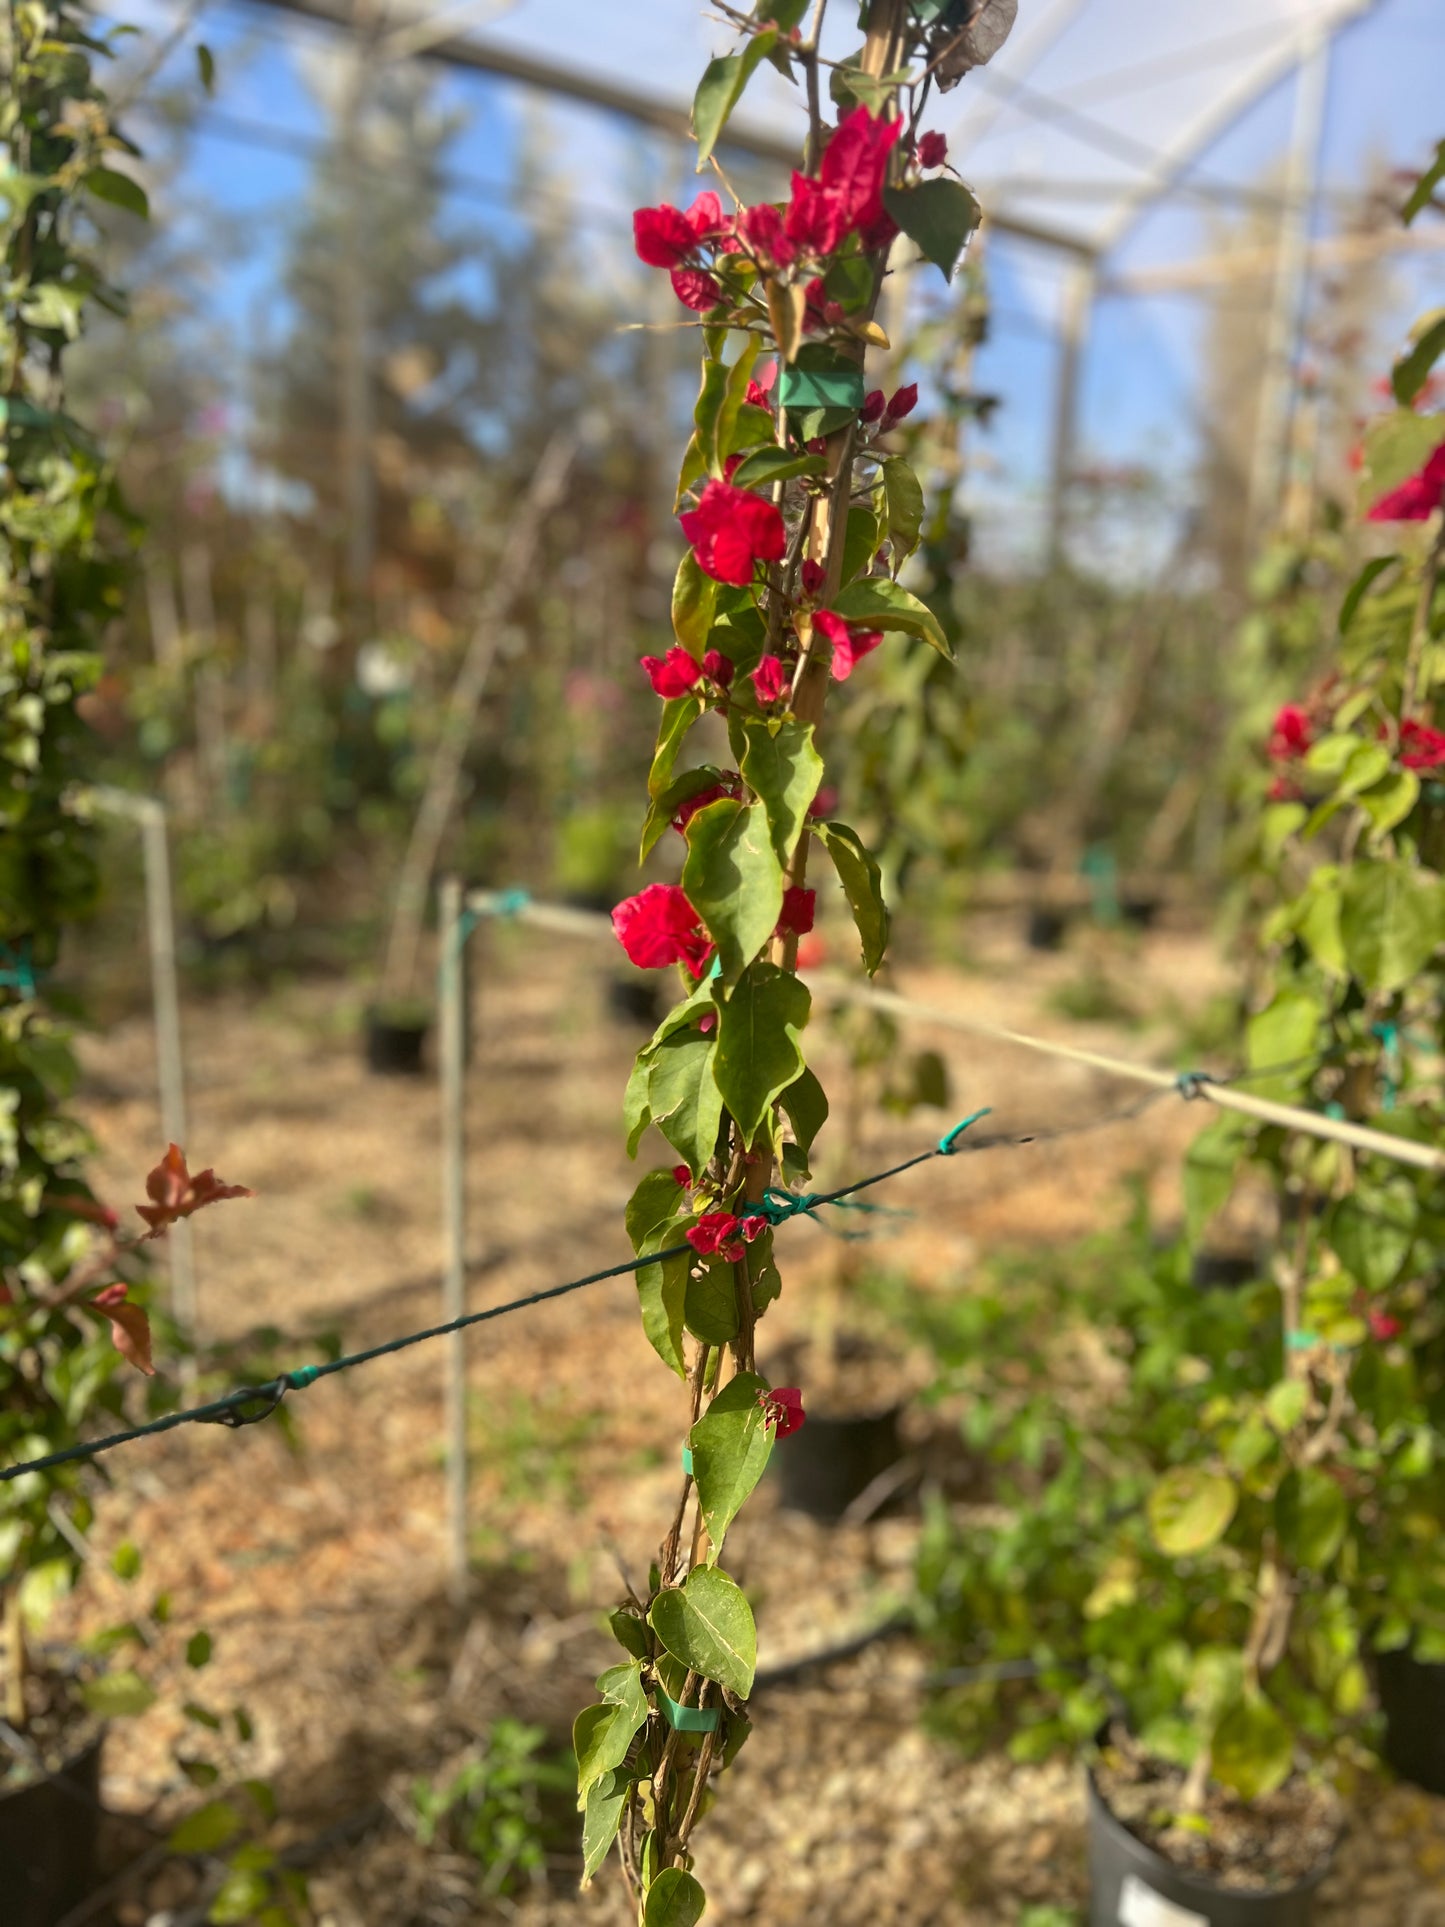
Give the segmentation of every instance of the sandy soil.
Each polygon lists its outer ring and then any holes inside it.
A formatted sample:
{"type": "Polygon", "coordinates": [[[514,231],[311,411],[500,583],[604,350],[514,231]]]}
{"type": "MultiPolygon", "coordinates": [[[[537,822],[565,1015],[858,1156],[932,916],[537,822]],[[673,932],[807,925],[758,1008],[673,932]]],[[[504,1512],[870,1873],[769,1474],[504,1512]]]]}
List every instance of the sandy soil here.
{"type": "MultiPolygon", "coordinates": [[[[173,1619],[143,1664],[163,1687],[156,1708],[113,1732],[105,1793],[116,1807],[164,1817],[196,1799],[173,1764],[181,1697],[247,1706],[258,1727],[250,1758],[277,1783],[285,1837],[309,1863],[318,1913],[334,1927],[398,1927],[464,1920],[624,1923],[614,1875],[579,1897],[571,1862],[519,1902],[478,1902],[467,1863],[418,1848],[407,1829],[411,1781],[456,1761],[503,1714],[541,1723],[561,1742],[612,1647],[597,1627],[625,1572],[644,1573],[674,1499],[682,1392],[645,1346],[626,1279],[481,1327],[470,1340],[472,1590],[463,1608],[448,1600],[441,1436],[446,1348],[433,1343],[297,1393],[293,1441],[274,1423],[235,1433],[196,1426],[114,1456],[95,1534],[96,1573],[82,1612],[90,1627],[135,1611],[136,1596],[101,1563],[123,1538],[145,1549],[144,1592],[169,1592],[173,1619]],[[178,1646],[197,1624],[214,1635],[213,1663],[188,1679],[178,1646]]],[[[259,1196],[209,1212],[195,1225],[204,1330],[269,1371],[318,1356],[316,1333],[333,1332],[352,1350],[441,1317],[437,1086],[367,1077],[360,1065],[349,994],[307,986],[258,1007],[225,1000],[188,1010],[191,1155],[259,1196]],[[282,1345],[247,1337],[267,1326],[289,1335],[282,1345]]],[[[962,1759],[919,1730],[921,1655],[894,1639],[760,1696],[758,1726],[698,1840],[713,1920],[1013,1924],[1032,1906],[1078,1907],[1085,1890],[1080,1789],[1071,1767],[962,1759]]],[[[638,1036],[606,1013],[605,962],[582,946],[505,929],[479,938],[468,1106],[472,1304],[499,1303],[625,1256],[621,1212],[635,1179],[618,1132],[619,1096],[638,1036]]],[[[1128,1123],[1098,1122],[1138,1094],[1083,1069],[923,1028],[951,1065],[954,1115],[991,1104],[990,1133],[1021,1134],[1094,1123],[1079,1134],[931,1165],[888,1186],[886,1201],[914,1215],[871,1220],[867,1261],[960,1289],[978,1252],[1002,1242],[1069,1238],[1124,1210],[1123,1175],[1143,1171],[1161,1215],[1176,1209],[1179,1158],[1206,1108],[1168,1098],[1128,1123]]],[[[739,1525],[729,1558],[756,1598],[763,1670],[877,1621],[906,1590],[917,1522],[908,1515],[832,1530],[780,1509],[766,1485],[739,1525]]],[[[1445,1924],[1445,1804],[1396,1791],[1347,1844],[1323,1923],[1445,1924]]],[[[1169,1057],[1167,1028],[1073,1024],[1048,1011],[1051,995],[1080,976],[1079,958],[1027,954],[1003,928],[972,936],[968,970],[903,969],[897,987],[924,999],[1132,1055],[1169,1057]]],[[[158,1150],[150,1031],[136,1020],[86,1045],[84,1111],[97,1132],[104,1194],[130,1200],[158,1150]]],[[[1156,985],[1153,1012],[1197,1008],[1222,979],[1203,940],[1161,932],[1112,962],[1127,986],[1156,985]]],[[[810,1289],[836,1265],[837,1244],[806,1222],[779,1234],[786,1290],[765,1327],[773,1348],[809,1330],[810,1289]]],[[[190,1919],[206,1877],[174,1865],[116,1890],[121,1927],[190,1919]]],[[[858,1169],[876,1169],[937,1136],[939,1113],[868,1128],[858,1169]]],[[[118,1862],[145,1843],[117,1833],[118,1862]]]]}

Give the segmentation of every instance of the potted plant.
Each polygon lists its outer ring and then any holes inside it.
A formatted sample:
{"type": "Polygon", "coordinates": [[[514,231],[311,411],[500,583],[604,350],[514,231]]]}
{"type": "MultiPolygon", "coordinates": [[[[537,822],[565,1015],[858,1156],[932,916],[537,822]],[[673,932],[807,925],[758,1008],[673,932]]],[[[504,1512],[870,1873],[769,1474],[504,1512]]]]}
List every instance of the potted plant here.
{"type": "Polygon", "coordinates": [[[1128,1231],[1066,1253],[987,1313],[987,1346],[953,1368],[947,1388],[969,1394],[970,1439],[995,1465],[992,1507],[960,1526],[935,1520],[920,1561],[923,1626],[977,1681],[941,1709],[955,1723],[1005,1715],[1016,1755],[1036,1758],[1062,1744],[1089,1752],[1092,1919],[1112,1924],[1167,1902],[1212,1927],[1301,1923],[1328,1862],[1339,1820],[1330,1771],[1360,1754],[1369,1712],[1331,1402],[1297,1366],[1283,1366],[1279,1293],[1268,1283],[1206,1297],[1193,1284],[1187,1242],[1158,1247],[1141,1210],[1128,1231]],[[1042,1360],[1038,1334],[1046,1322],[1055,1336],[1042,1360]]]}
{"type": "MultiPolygon", "coordinates": [[[[1408,1138],[1439,1141],[1441,1101],[1436,1042],[1445,1005],[1444,738],[1438,706],[1441,566],[1445,548],[1445,418],[1426,407],[1430,371],[1445,349],[1439,316],[1420,322],[1390,377],[1395,408],[1369,424],[1363,444],[1361,497],[1373,552],[1340,601],[1337,641],[1316,685],[1277,712],[1266,748],[1272,769],[1253,857],[1256,897],[1266,905],[1249,1037],[1254,1087],[1408,1138]]],[[[1433,1174],[1264,1131],[1215,1123],[1199,1138],[1189,1164],[1192,1219],[1201,1226],[1227,1194],[1243,1165],[1265,1170],[1279,1198],[1284,1324],[1299,1372],[1335,1409],[1338,1474],[1350,1504],[1351,1595],[1370,1648],[1387,1722],[1385,1757],[1439,1792],[1445,1783],[1445,1564],[1438,1551],[1445,1504],[1438,1449],[1445,1418],[1445,1303],[1439,1287],[1441,1196],[1433,1174]]],[[[1445,170],[1445,149],[1407,202],[1407,220],[1427,206],[1445,170]]]]}

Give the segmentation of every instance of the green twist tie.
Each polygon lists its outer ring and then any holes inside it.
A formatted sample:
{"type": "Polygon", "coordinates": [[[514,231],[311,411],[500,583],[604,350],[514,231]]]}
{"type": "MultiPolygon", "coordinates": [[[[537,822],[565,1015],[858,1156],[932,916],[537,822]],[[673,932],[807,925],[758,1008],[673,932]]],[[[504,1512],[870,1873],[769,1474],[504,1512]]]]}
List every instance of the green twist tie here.
{"type": "Polygon", "coordinates": [[[502,917],[512,917],[519,914],[530,906],[532,899],[529,891],[523,888],[513,887],[497,893],[494,905],[495,914],[502,917]]]}
{"type": "Polygon", "coordinates": [[[1306,1329],[1288,1331],[1285,1335],[1285,1344],[1290,1351],[1305,1351],[1313,1348],[1320,1343],[1319,1335],[1306,1329]]]}
{"type": "Polygon", "coordinates": [[[656,1689],[660,1712],[674,1731],[704,1733],[717,1731],[722,1713],[718,1707],[696,1707],[680,1705],[671,1698],[659,1683],[656,1689]]]}
{"type": "Polygon", "coordinates": [[[1383,1086],[1381,1109],[1386,1112],[1395,1110],[1402,1070],[1402,1064],[1399,1025],[1392,1021],[1380,1021],[1371,1026],[1372,1033],[1382,1045],[1383,1061],[1383,1086]]]}
{"type": "Polygon", "coordinates": [[[689,1447],[683,1446],[681,1453],[681,1462],[684,1473],[689,1476],[693,1476],[694,1470],[693,1453],[689,1447]]]}
{"type": "Polygon", "coordinates": [[[0,957],[8,961],[0,969],[0,985],[18,990],[25,999],[34,999],[37,987],[37,974],[33,961],[32,945],[29,938],[23,938],[15,945],[0,943],[0,957]]]}
{"type": "Polygon", "coordinates": [[[951,1155],[956,1151],[958,1140],[967,1129],[982,1118],[990,1114],[992,1107],[984,1107],[966,1117],[941,1138],[937,1147],[937,1153],[944,1156],[951,1155]]]}
{"type": "Polygon", "coordinates": [[[307,1365],[292,1370],[285,1374],[286,1382],[294,1389],[304,1389],[314,1383],[320,1373],[320,1367],[315,1365],[307,1365]]]}

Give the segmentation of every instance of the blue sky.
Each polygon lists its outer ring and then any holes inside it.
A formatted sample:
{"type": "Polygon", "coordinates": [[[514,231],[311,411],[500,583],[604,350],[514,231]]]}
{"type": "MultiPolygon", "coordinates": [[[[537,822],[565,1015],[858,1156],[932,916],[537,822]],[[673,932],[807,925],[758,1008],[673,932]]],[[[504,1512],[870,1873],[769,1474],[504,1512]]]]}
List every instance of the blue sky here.
{"type": "MultiPolygon", "coordinates": [[[[265,8],[230,1],[207,8],[200,31],[218,57],[216,100],[202,109],[183,173],[156,211],[202,222],[209,206],[244,222],[245,250],[217,264],[209,296],[216,313],[243,335],[261,323],[273,338],[286,321],[278,277],[292,214],[304,193],[309,164],[302,148],[325,134],[325,116],[306,80],[331,43],[325,33],[265,8]]],[[[539,98],[487,77],[446,73],[439,80],[441,98],[466,118],[450,154],[451,171],[469,185],[449,199],[448,218],[508,235],[519,231],[508,200],[526,130],[548,129],[546,146],[587,185],[573,204],[591,271],[634,286],[627,211],[637,200],[688,191],[676,153],[597,112],[539,98]]],[[[1341,33],[1333,56],[1317,229],[1330,231],[1332,195],[1355,189],[1374,165],[1419,166],[1445,130],[1445,7],[1440,0],[1383,0],[1372,15],[1341,33]]],[[[1081,446],[1090,461],[1140,462],[1182,477],[1196,454],[1198,395],[1191,376],[1204,309],[1197,298],[1102,299],[1095,311],[1083,386],[1081,446]]],[[[1052,338],[1059,284],[1059,260],[998,238],[989,253],[996,326],[977,367],[979,385],[1003,397],[984,470],[973,484],[985,517],[1016,531],[1036,519],[1045,475],[1055,358],[1052,338]]],[[[1200,164],[1210,183],[1254,186],[1287,148],[1295,83],[1287,81],[1255,104],[1200,164]]],[[[1188,199],[1173,199],[1145,215],[1112,260],[1117,270],[1186,258],[1212,245],[1207,213],[1188,199]]],[[[1383,323],[1383,337],[1398,336],[1415,310],[1442,301],[1444,254],[1415,261],[1392,276],[1397,311],[1383,323]]],[[[173,58],[171,73],[194,72],[189,49],[173,58]]],[[[525,8],[512,10],[511,29],[525,26],[525,8]]],[[[577,0],[578,25],[596,9],[577,0]]]]}

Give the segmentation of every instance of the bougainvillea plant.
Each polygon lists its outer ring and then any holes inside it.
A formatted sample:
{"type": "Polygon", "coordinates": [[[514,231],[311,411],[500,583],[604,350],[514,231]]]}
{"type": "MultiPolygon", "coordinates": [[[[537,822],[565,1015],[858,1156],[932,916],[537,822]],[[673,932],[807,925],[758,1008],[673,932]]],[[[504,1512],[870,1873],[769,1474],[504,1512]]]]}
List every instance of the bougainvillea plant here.
{"type": "Polygon", "coordinates": [[[685,1385],[689,1421],[678,1501],[644,1596],[630,1595],[610,1621],[625,1657],[598,1679],[600,1698],[575,1723],[587,1879],[618,1839],[624,1876],[644,1920],[696,1921],[705,1903],[688,1848],[709,1782],[746,1739],[757,1635],[745,1593],[720,1563],[727,1533],[779,1440],[804,1421],[797,1388],[770,1388],[755,1366],[756,1323],[780,1290],[773,1227],[794,1208],[828,1101],[801,1048],[811,1000],[796,972],[798,944],[815,920],[814,854],[831,861],[851,908],[869,973],[883,961],[889,930],[877,863],[850,826],[821,812],[824,707],[831,687],[868,673],[868,658],[891,634],[920,637],[946,656],[949,643],[934,613],[897,579],[921,537],[923,492],[889,435],[918,399],[915,387],[869,391],[864,351],[885,338],[873,315],[898,235],[950,275],[978,218],[977,204],[920,123],[931,88],[978,62],[977,6],[878,0],[862,7],[863,47],[843,63],[824,62],[817,45],[823,7],[790,0],[741,16],[742,50],[711,61],[692,116],[702,168],[753,71],[766,59],[803,87],[810,116],[804,156],[785,202],[746,207],[709,188],[684,209],[663,205],[635,215],[637,254],[669,275],[679,302],[699,316],[701,382],[676,500],[686,551],[673,590],[674,648],[640,665],[663,703],[641,854],[674,832],[682,841],[681,882],[653,884],[616,910],[616,934],[635,964],[678,968],[685,995],[640,1053],[624,1101],[631,1152],[654,1125],[680,1160],[645,1175],[627,1210],[637,1255],[673,1251],[638,1273],[646,1337],[685,1385]],[[686,766],[685,742],[705,716],[731,760],[686,766]],[[837,121],[825,120],[821,82],[826,75],[837,121]]]}
{"type": "MultiPolygon", "coordinates": [[[[1322,1601],[1333,1610],[1330,1654],[1346,1695],[1362,1692],[1361,1643],[1445,1657],[1445,1304],[1437,1286],[1445,1201],[1438,1174],[1224,1115],[1202,1133],[1191,1154],[1187,1193],[1196,1231],[1222,1206],[1245,1166],[1268,1174],[1279,1202],[1280,1382],[1257,1396],[1212,1401],[1210,1447],[1199,1462],[1176,1471],[1158,1502],[1164,1535],[1192,1553],[1224,1537],[1253,1560],[1255,1607],[1243,1682],[1214,1725],[1214,1771],[1248,1792],[1268,1791],[1288,1774],[1303,1738],[1317,1748],[1331,1737],[1306,1711],[1325,1648],[1317,1627],[1322,1601]]],[[[1445,417],[1424,407],[1430,370],[1445,352],[1445,321],[1437,312],[1418,324],[1390,379],[1396,408],[1370,425],[1362,454],[1362,536],[1372,551],[1343,597],[1331,665],[1315,687],[1279,709],[1260,756],[1257,866],[1273,896],[1247,1044],[1252,1090],[1436,1145],[1442,1129],[1441,1026],[1445,1018],[1445,737],[1438,693],[1445,682],[1445,619],[1440,591],[1445,549],[1445,417]]],[[[1406,206],[1407,219],[1423,211],[1445,170],[1443,157],[1406,206]]]]}

